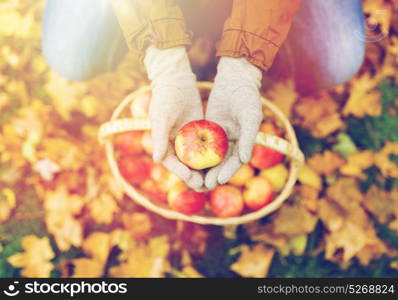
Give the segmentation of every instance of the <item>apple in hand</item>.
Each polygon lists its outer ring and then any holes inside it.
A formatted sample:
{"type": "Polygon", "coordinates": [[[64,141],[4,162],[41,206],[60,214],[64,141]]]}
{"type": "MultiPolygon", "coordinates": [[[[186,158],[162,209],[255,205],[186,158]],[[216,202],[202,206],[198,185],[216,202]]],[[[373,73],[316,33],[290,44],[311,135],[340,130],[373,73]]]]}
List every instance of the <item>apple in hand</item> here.
{"type": "Polygon", "coordinates": [[[130,155],[126,156],[123,156],[119,159],[118,164],[120,172],[127,181],[132,184],[138,184],[143,182],[149,178],[150,172],[149,164],[144,157],[135,155],[130,155]]]}
{"type": "Polygon", "coordinates": [[[172,209],[184,214],[189,215],[196,214],[203,210],[205,206],[207,198],[207,194],[203,193],[197,192],[189,188],[185,184],[181,183],[173,187],[169,192],[167,197],[169,205],[172,209]]]}
{"type": "Polygon", "coordinates": [[[228,139],[226,134],[222,127],[215,123],[207,120],[197,120],[188,123],[181,128],[178,133],[175,140],[175,148],[177,156],[180,160],[182,162],[193,169],[200,170],[216,166],[223,160],[228,150],[228,139]]]}
{"type": "MultiPolygon", "coordinates": [[[[282,162],[284,158],[284,154],[264,146],[260,145],[256,145],[253,147],[253,151],[250,163],[256,168],[261,169],[266,169],[274,166],[282,162]]],[[[275,126],[271,123],[263,123],[260,128],[260,131],[271,135],[280,136],[275,126]]]]}
{"type": "Polygon", "coordinates": [[[272,184],[266,179],[262,177],[255,177],[247,181],[245,191],[243,192],[243,196],[244,202],[247,207],[252,210],[258,210],[270,203],[273,199],[273,195],[274,191],[272,184]]]}
{"type": "Polygon", "coordinates": [[[211,209],[215,215],[223,218],[239,216],[242,212],[244,207],[244,203],[241,192],[238,188],[233,186],[227,185],[220,185],[215,188],[211,193],[210,198],[210,203],[211,209]]]}
{"type": "Polygon", "coordinates": [[[141,140],[143,135],[143,132],[137,131],[128,131],[126,132],[118,133],[115,137],[115,146],[116,150],[126,155],[131,155],[140,154],[144,152],[144,150],[141,144],[141,140]]]}

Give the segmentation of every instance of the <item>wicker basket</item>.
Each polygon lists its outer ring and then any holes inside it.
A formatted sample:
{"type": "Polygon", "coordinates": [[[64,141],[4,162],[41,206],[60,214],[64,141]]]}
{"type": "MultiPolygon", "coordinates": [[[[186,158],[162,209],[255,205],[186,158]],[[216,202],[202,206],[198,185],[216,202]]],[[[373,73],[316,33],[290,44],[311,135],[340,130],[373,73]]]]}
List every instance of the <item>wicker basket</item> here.
{"type": "MultiPolygon", "coordinates": [[[[285,128],[287,140],[260,132],[257,137],[256,143],[270,148],[285,154],[290,160],[290,169],[287,181],[283,189],[275,199],[268,205],[257,211],[245,214],[237,217],[221,218],[211,216],[195,215],[189,216],[156,204],[149,199],[124,179],[119,170],[114,151],[113,143],[111,137],[115,134],[127,131],[136,130],[150,130],[150,123],[148,119],[119,118],[123,111],[142,93],[149,91],[150,87],[145,87],[126,97],[114,111],[110,121],[102,125],[99,131],[99,139],[105,145],[106,155],[113,174],[128,196],[147,209],[166,218],[192,222],[200,224],[219,225],[223,226],[228,225],[235,225],[249,222],[263,217],[278,209],[281,205],[289,196],[296,181],[298,171],[304,161],[304,157],[299,148],[296,136],[294,130],[286,116],[274,105],[266,99],[262,98],[263,105],[274,114],[283,124],[285,128]]],[[[200,91],[209,91],[212,87],[212,83],[208,82],[202,82],[198,84],[200,91]]]]}

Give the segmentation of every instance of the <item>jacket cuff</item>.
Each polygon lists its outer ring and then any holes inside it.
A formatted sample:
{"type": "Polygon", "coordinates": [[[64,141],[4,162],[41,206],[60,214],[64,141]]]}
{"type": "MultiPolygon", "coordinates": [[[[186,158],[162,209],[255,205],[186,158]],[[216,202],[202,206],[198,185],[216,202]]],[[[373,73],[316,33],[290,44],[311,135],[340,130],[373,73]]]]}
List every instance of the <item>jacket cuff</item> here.
{"type": "Polygon", "coordinates": [[[222,38],[217,47],[217,56],[225,56],[237,58],[241,57],[245,58],[254,65],[264,71],[267,71],[271,66],[277,53],[280,47],[281,46],[263,37],[251,32],[245,31],[241,29],[225,29],[222,38]]]}

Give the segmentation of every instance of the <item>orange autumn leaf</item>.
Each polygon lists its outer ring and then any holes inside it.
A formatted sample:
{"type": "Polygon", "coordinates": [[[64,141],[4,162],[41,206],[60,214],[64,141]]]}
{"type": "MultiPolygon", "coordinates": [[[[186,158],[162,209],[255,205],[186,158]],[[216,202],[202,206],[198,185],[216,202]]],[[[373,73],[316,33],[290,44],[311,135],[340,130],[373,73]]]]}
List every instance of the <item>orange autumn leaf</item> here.
{"type": "Polygon", "coordinates": [[[268,273],[269,268],[271,264],[273,256],[275,251],[272,249],[267,247],[262,244],[257,244],[252,247],[245,245],[240,246],[241,253],[237,261],[231,265],[230,269],[235,272],[244,277],[257,278],[264,278],[268,273]]]}
{"type": "Polygon", "coordinates": [[[105,193],[95,198],[88,202],[87,206],[91,217],[99,224],[109,224],[112,222],[114,214],[118,211],[118,207],[116,202],[113,196],[107,193],[105,193]]]}
{"type": "Polygon", "coordinates": [[[15,254],[6,259],[13,267],[22,268],[21,274],[26,277],[49,277],[50,273],[53,268],[53,264],[49,261],[55,257],[55,255],[50,245],[49,239],[47,237],[39,238],[34,235],[29,235],[24,237],[23,237],[21,242],[24,252],[15,254]]]}
{"type": "Polygon", "coordinates": [[[385,146],[379,152],[375,154],[375,165],[379,168],[381,172],[384,177],[389,177],[398,178],[398,165],[389,158],[393,155],[398,155],[398,143],[388,142],[387,142],[385,146]]]}
{"type": "Polygon", "coordinates": [[[307,163],[315,172],[321,175],[333,175],[337,170],[343,166],[345,162],[343,158],[342,158],[335,152],[328,150],[327,150],[322,153],[317,154],[310,158],[307,163]]]}
{"type": "Polygon", "coordinates": [[[377,82],[368,72],[360,77],[353,80],[351,82],[350,96],[343,110],[343,115],[347,116],[349,115],[353,115],[359,118],[361,118],[367,115],[374,116],[379,116],[381,113],[381,99],[380,92],[375,89],[377,82]]]}
{"type": "MultiPolygon", "coordinates": [[[[373,0],[369,1],[364,1],[364,9],[365,13],[369,14],[371,16],[366,20],[371,26],[380,25],[383,34],[388,35],[391,24],[392,18],[392,10],[393,12],[392,4],[387,1],[383,0],[373,0]]],[[[375,34],[371,32],[370,35],[375,34]]]]}
{"type": "Polygon", "coordinates": [[[389,192],[385,190],[381,190],[375,186],[372,186],[365,195],[364,204],[367,210],[373,214],[377,219],[380,223],[384,224],[393,219],[395,212],[396,208],[396,204],[394,200],[391,196],[389,192]]]}
{"type": "Polygon", "coordinates": [[[338,114],[339,104],[328,94],[324,92],[317,96],[299,98],[301,99],[294,105],[294,111],[296,115],[295,123],[310,131],[316,137],[324,137],[344,127],[344,123],[338,114]]]}
{"type": "Polygon", "coordinates": [[[122,215],[122,221],[125,227],[131,234],[134,238],[135,239],[141,239],[147,237],[151,232],[153,226],[150,217],[147,213],[140,213],[136,213],[128,214],[126,213],[122,215]]]}
{"type": "Polygon", "coordinates": [[[284,114],[289,118],[290,118],[293,106],[296,101],[298,97],[298,94],[295,89],[294,83],[291,79],[287,81],[282,81],[274,83],[267,91],[267,95],[274,104],[281,109],[284,114]]]}
{"type": "Polygon", "coordinates": [[[112,240],[110,234],[102,232],[93,232],[85,239],[82,245],[83,251],[85,254],[89,256],[95,260],[104,264],[107,260],[110,250],[112,246],[112,240]]]}
{"type": "Polygon", "coordinates": [[[166,236],[162,236],[153,238],[147,243],[137,244],[130,249],[122,256],[126,258],[120,264],[110,269],[110,275],[113,277],[134,277],[132,278],[148,277],[155,278],[164,277],[164,273],[169,269],[169,265],[167,258],[170,248],[169,241],[166,236]]]}
{"type": "Polygon", "coordinates": [[[364,170],[373,166],[374,162],[374,154],[371,150],[366,150],[361,152],[355,153],[347,157],[347,163],[340,168],[340,171],[343,175],[356,177],[360,179],[366,179],[366,175],[363,172],[364,170]]]}
{"type": "Polygon", "coordinates": [[[70,260],[74,267],[73,276],[71,277],[80,278],[97,278],[102,276],[104,271],[104,264],[94,259],[86,258],[80,258],[76,259],[70,260]]]}
{"type": "Polygon", "coordinates": [[[59,215],[55,213],[47,213],[45,220],[48,231],[54,236],[56,244],[61,251],[65,251],[69,250],[71,246],[79,247],[82,243],[83,239],[83,229],[82,224],[71,215],[59,215]]]}

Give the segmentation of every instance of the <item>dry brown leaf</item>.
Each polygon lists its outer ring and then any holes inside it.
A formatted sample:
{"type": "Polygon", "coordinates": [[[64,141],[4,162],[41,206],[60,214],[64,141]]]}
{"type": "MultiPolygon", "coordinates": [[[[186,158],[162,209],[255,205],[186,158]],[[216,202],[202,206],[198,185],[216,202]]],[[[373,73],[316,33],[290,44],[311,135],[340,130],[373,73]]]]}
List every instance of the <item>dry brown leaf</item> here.
{"type": "Polygon", "coordinates": [[[300,234],[312,232],[316,225],[317,217],[313,215],[309,212],[303,207],[295,205],[296,206],[284,205],[278,211],[274,221],[275,229],[275,233],[283,234],[288,236],[292,236],[300,234]]]}
{"type": "Polygon", "coordinates": [[[367,210],[371,212],[377,219],[380,223],[384,224],[393,219],[395,212],[396,208],[394,199],[392,199],[390,193],[384,190],[379,190],[376,186],[372,186],[368,191],[366,195],[364,200],[364,204],[367,210]]]}

